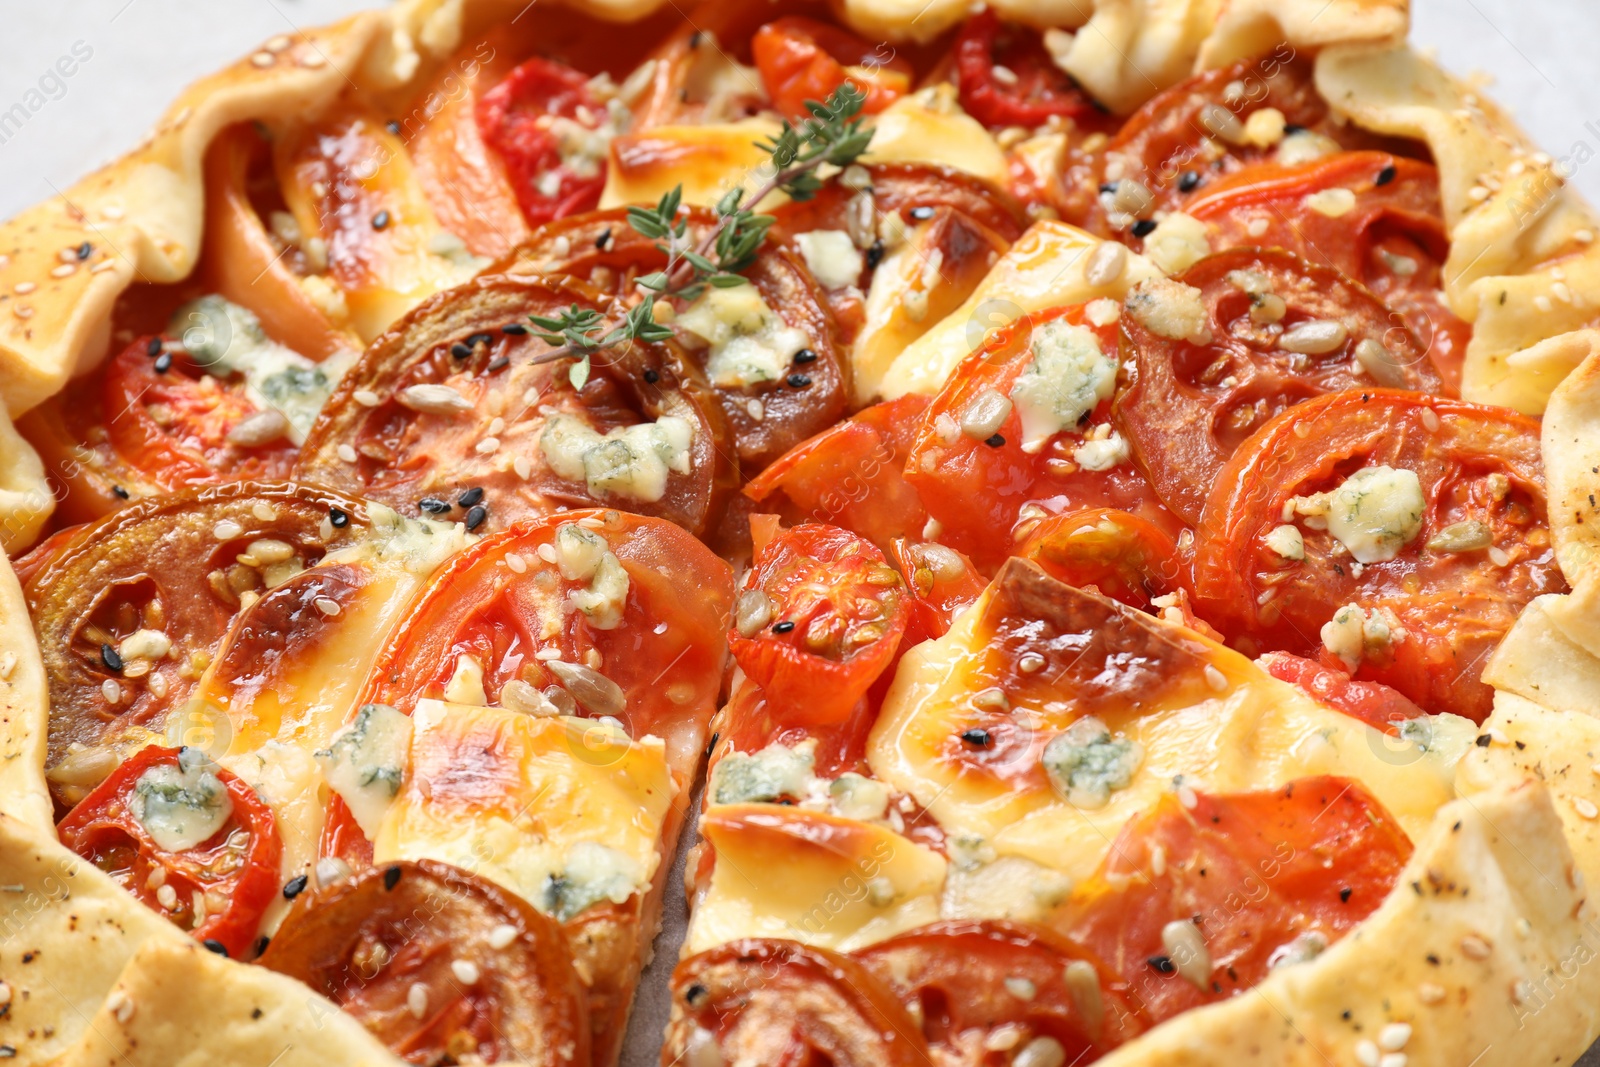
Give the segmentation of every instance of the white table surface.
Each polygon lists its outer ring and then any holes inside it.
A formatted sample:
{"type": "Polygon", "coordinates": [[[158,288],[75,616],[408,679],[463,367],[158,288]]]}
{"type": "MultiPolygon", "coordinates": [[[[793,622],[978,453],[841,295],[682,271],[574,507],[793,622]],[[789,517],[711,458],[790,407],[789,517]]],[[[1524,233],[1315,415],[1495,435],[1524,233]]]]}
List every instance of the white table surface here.
{"type": "MultiPolygon", "coordinates": [[[[0,116],[19,103],[41,103],[18,129],[0,124],[0,218],[46,197],[135,145],[184,84],[244,54],[268,37],[299,27],[315,26],[374,5],[371,0],[3,0],[6,13],[0,37],[0,116]],[[73,77],[54,81],[53,68],[62,55],[81,58],[73,77]]],[[[1593,203],[1600,203],[1600,84],[1594,58],[1600,54],[1600,0],[1414,0],[1414,41],[1437,50],[1439,61],[1456,73],[1490,72],[1488,95],[1509,107],[1532,136],[1557,159],[1591,159],[1575,168],[1574,180],[1593,203]]],[[[681,871],[672,876],[673,897],[667,901],[669,929],[658,946],[659,965],[647,973],[624,1055],[625,1067],[653,1066],[667,1009],[664,984],[677,948],[669,936],[682,930],[681,871]]],[[[1592,1049],[1582,1067],[1600,1067],[1600,1057],[1592,1049]]]]}

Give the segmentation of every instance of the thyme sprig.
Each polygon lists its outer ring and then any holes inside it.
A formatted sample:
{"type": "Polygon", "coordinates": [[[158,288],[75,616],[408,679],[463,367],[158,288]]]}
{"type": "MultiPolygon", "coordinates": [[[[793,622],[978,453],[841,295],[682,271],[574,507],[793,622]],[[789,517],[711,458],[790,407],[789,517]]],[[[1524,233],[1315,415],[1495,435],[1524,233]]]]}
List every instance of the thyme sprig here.
{"type": "Polygon", "coordinates": [[[715,204],[716,224],[692,247],[687,236],[687,218],[681,217],[682,185],[668,191],[654,207],[630,206],[627,211],[630,228],[655,242],[668,259],[665,269],[637,278],[638,286],[657,295],[634,306],[619,325],[602,334],[603,315],[574,305],[553,317],[531,317],[537,336],[556,347],[532,359],[535,364],[575,358],[569,375],[575,388],[582,388],[590,373],[592,357],[597,351],[634,341],[657,342],[674,336],[671,329],[654,322],[654,301],[668,296],[693,301],[709,287],[726,288],[744,283],[741,273],[753,265],[775,217],[754,212],[757,205],[778,190],[799,202],[813,198],[826,184],[818,172],[825,164],[841,169],[855,162],[869,147],[874,130],[862,127],[860,111],[866,97],[852,82],[845,81],[823,102],[805,102],[813,117],[796,126],[785,120],[778,134],[757,145],[768,153],[771,175],[746,199],[744,187],[732,189],[715,204]]]}

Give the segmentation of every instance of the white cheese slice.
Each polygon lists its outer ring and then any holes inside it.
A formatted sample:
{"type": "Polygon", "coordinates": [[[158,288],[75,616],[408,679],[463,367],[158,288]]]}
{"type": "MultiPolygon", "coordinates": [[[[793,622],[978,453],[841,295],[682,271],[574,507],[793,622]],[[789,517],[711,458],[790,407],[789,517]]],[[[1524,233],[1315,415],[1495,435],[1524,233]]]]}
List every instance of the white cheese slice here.
{"type": "Polygon", "coordinates": [[[584,483],[593,497],[602,498],[614,495],[648,503],[660,500],[665,494],[669,473],[689,473],[695,427],[685,419],[665,414],[654,422],[615,428],[602,435],[575,416],[558,413],[550,417],[539,441],[541,453],[552,472],[564,480],[584,483]]]}
{"type": "Polygon", "coordinates": [[[334,735],[327,748],[314,754],[327,783],[346,803],[363,833],[369,838],[374,837],[390,804],[398,793],[408,761],[412,730],[412,720],[394,708],[384,704],[368,704],[361,707],[352,721],[334,735]]]}
{"type": "Polygon", "coordinates": [[[743,388],[762,382],[779,380],[786,374],[794,355],[811,343],[807,333],[790,326],[764,301],[758,288],[746,283],[725,288],[711,287],[677,318],[677,324],[710,345],[705,370],[713,386],[743,388]]]}

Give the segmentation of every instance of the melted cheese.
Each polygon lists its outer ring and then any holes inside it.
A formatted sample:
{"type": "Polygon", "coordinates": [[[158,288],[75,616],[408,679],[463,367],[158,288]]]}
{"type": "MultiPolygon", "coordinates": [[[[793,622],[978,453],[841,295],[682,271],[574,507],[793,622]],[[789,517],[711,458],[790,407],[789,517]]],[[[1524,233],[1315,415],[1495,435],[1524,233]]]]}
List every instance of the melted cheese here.
{"type": "Polygon", "coordinates": [[[692,918],[684,952],[693,953],[744,937],[788,938],[845,952],[937,920],[947,863],[941,856],[882,826],[845,819],[823,813],[767,804],[713,805],[701,820],[700,833],[715,851],[716,863],[692,918]]]}
{"type": "Polygon", "coordinates": [[[901,352],[885,373],[880,391],[887,400],[911,393],[934,395],[963,359],[983,342],[988,330],[1006,325],[1025,314],[1059,306],[1081,303],[1112,296],[1120,300],[1131,286],[1144,279],[1161,276],[1157,268],[1141,256],[1129,253],[1125,270],[1117,279],[1103,286],[1092,285],[1083,275],[1091,254],[1101,243],[1100,239],[1061,222],[1045,221],[1037,223],[999,260],[966,301],[901,352]]]}
{"type": "MultiPolygon", "coordinates": [[[[868,756],[874,774],[927,807],[952,839],[1000,856],[1018,855],[1076,878],[1093,871],[1124,821],[1148,807],[1179,778],[1208,791],[1229,792],[1268,788],[1302,777],[1331,773],[1362,781],[1414,839],[1424,831],[1438,807],[1452,797],[1453,766],[1476,732],[1469,721],[1451,716],[1433,717],[1403,742],[1321,704],[1226,647],[1210,644],[1201,684],[1173,687],[1141,712],[1102,715],[1114,736],[1138,743],[1144,755],[1126,787],[1110,792],[1103,807],[1073,806],[1054,789],[1042,767],[1018,768],[1009,776],[981,772],[981,757],[952,758],[949,740],[974,724],[971,698],[980,686],[970,680],[986,650],[976,628],[981,611],[974,607],[942,638],[916,647],[905,656],[869,741],[868,756]]],[[[1042,750],[1068,725],[1043,709],[1018,706],[1010,714],[1032,734],[1022,758],[1037,763],[1042,750]]]]}
{"type": "MultiPolygon", "coordinates": [[[[771,176],[769,155],[757,145],[780,132],[777,123],[764,120],[748,120],[735,123],[691,126],[658,126],[645,133],[620,136],[611,143],[611,159],[600,207],[606,209],[641,203],[657,203],[661,196],[681,184],[684,203],[711,207],[734,186],[753,191],[771,176]]],[[[760,207],[767,210],[786,199],[780,194],[765,199],[760,207]]]]}
{"type": "Polygon", "coordinates": [[[375,861],[429,858],[471,870],[515,892],[540,909],[564,919],[601,900],[621,901],[647,890],[659,864],[659,841],[676,792],[660,741],[631,742],[620,728],[578,718],[535,717],[503,709],[453,705],[425,699],[416,704],[410,763],[404,785],[386,815],[374,843],[375,861]]]}
{"type": "Polygon", "coordinates": [[[999,187],[1005,187],[1009,173],[1005,154],[983,126],[964,112],[957,101],[955,86],[948,84],[939,84],[902,97],[877,116],[874,135],[868,153],[862,158],[865,163],[922,163],[948,167],[974,175],[999,187]]]}

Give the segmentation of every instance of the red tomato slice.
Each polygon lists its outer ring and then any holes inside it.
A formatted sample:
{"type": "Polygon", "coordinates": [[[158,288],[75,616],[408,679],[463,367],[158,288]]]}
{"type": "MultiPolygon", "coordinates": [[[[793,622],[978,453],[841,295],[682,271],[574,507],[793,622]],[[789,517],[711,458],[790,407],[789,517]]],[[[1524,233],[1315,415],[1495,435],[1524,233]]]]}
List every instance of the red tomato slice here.
{"type": "Polygon", "coordinates": [[[851,81],[866,97],[862,113],[877,114],[909,90],[913,71],[911,65],[885,46],[876,46],[840,28],[804,16],[787,16],[761,26],[750,41],[751,52],[773,107],[792,121],[812,118],[807,102],[822,102],[845,81],[851,81]],[[890,53],[886,61],[880,54],[880,49],[890,53]]]}
{"type": "Polygon", "coordinates": [[[181,750],[151,746],[133,755],[76,806],[57,827],[62,844],[108,873],[141,902],[164,915],[203,942],[220,944],[234,959],[250,955],[262,915],[278,891],[281,843],[271,811],[248,785],[225,769],[211,767],[232,803],[232,815],[211,837],[197,845],[174,853],[159,846],[132,809],[133,796],[143,774],[156,768],[178,768],[181,750]],[[205,917],[197,923],[196,895],[204,899],[205,917]],[[172,887],[171,906],[163,905],[161,888],[172,887]]]}
{"type": "Polygon", "coordinates": [[[863,538],[836,527],[806,523],[780,533],[758,551],[741,595],[736,628],[729,633],[729,650],[749,678],[764,689],[777,717],[791,723],[825,725],[841,722],[894,659],[906,628],[908,611],[902,579],[880,551],[863,538]]]}
{"type": "Polygon", "coordinates": [[[1130,313],[1122,324],[1134,358],[1134,380],[1116,401],[1116,416],[1161,500],[1188,523],[1196,523],[1223,463],[1246,438],[1276,413],[1311,397],[1348,388],[1385,386],[1439,393],[1442,383],[1425,358],[1426,349],[1385,305],[1337,271],[1313,265],[1288,252],[1237,248],[1201,260],[1177,279],[1199,290],[1209,318],[1210,342],[1200,345],[1157,335],[1130,313]],[[1298,329],[1344,329],[1320,355],[1284,349],[1298,329]]]}
{"type": "Polygon", "coordinates": [[[594,98],[588,86],[588,76],[564,64],[535,57],[524,62],[483,95],[477,106],[477,123],[484,141],[502,158],[516,196],[529,223],[534,225],[596,208],[605,183],[605,160],[582,151],[579,143],[591,139],[607,117],[605,107],[594,98]]]}
{"type": "Polygon", "coordinates": [[[1315,263],[1328,265],[1363,283],[1400,314],[1401,320],[1421,341],[1449,393],[1459,393],[1462,363],[1472,328],[1452,312],[1443,299],[1441,268],[1450,250],[1440,200],[1437,170],[1430,165],[1382,152],[1346,152],[1295,168],[1262,163],[1242,170],[1189,203],[1187,213],[1209,225],[1218,246],[1255,245],[1288,249],[1315,263]],[[1320,212],[1312,204],[1327,205],[1320,212]]]}
{"type": "Polygon", "coordinates": [[[1057,1042],[1068,1063],[1091,1062],[1145,1029],[1122,997],[1108,987],[1112,976],[1087,951],[1048,929],[1015,921],[942,921],[898,935],[852,953],[920,1019],[922,1031],[939,1064],[987,1063],[985,1040],[1003,1029],[1018,1034],[1014,1049],[1020,1051],[1041,1038],[1057,1042]]]}
{"type": "MultiPolygon", "coordinates": [[[[881,705],[880,685],[892,674],[885,672],[867,694],[859,698],[843,719],[831,724],[796,723],[782,694],[770,699],[766,689],[748,682],[735,690],[716,718],[717,740],[708,763],[708,775],[721,759],[733,752],[756,753],[774,742],[792,748],[804,742],[813,741],[813,773],[822,778],[835,778],[849,771],[869,777],[872,773],[866,757],[867,742],[881,705]]],[[[798,802],[804,797],[786,798],[798,802]]]]}
{"type": "Polygon", "coordinates": [[[1115,362],[1119,348],[1117,326],[1088,324],[1083,305],[1027,316],[996,332],[960,365],[930,406],[905,466],[905,477],[942,528],[933,538],[967,553],[982,572],[991,573],[1014,552],[1014,545],[1032,532],[1032,522],[1047,515],[1097,507],[1119,508],[1176,531],[1172,517],[1157,500],[1144,474],[1130,462],[1118,462],[1105,470],[1085,470],[1074,459],[1074,450],[1094,437],[1110,437],[1112,432],[1110,388],[1076,427],[1051,436],[1044,446],[1031,452],[1024,448],[1022,416],[1014,405],[992,433],[981,438],[972,435],[994,421],[978,417],[983,402],[1009,404],[1019,381],[1036,366],[1034,342],[1057,324],[1090,330],[1101,351],[1115,362]],[[1022,515],[1025,504],[1034,505],[1028,516],[1022,515]]]}
{"type": "Polygon", "coordinates": [[[1276,962],[1299,948],[1331,945],[1382,904],[1413,850],[1410,841],[1382,805],[1357,782],[1329,777],[1303,778],[1280,789],[1227,795],[1195,794],[1188,808],[1173,793],[1123,827],[1097,873],[1079,885],[1057,914],[1057,928],[1104,961],[1117,979],[1112,986],[1155,1024],[1188,1009],[1237,995],[1263,981],[1276,962]]]}
{"type": "Polygon", "coordinates": [[[1054,117],[1067,118],[1091,125],[1111,127],[1107,112],[1065,72],[1057,67],[1042,43],[1038,30],[1002,22],[992,10],[986,10],[966,21],[955,46],[955,63],[961,103],[966,112],[991,129],[1017,126],[1033,128],[1044,124],[1054,117]]]}
{"type": "Polygon", "coordinates": [[[1219,476],[1197,535],[1195,575],[1200,612],[1242,649],[1286,651],[1352,670],[1356,678],[1389,685],[1430,713],[1450,712],[1482,721],[1492,708],[1492,690],[1480,679],[1483,663],[1531,598],[1566,588],[1550,547],[1538,422],[1511,411],[1388,389],[1327,395],[1286,411],[1247,440],[1219,476]],[[1394,558],[1359,564],[1332,534],[1295,520],[1295,498],[1334,490],[1361,469],[1376,467],[1414,472],[1424,505],[1414,536],[1393,547],[1394,558]],[[1350,604],[1380,615],[1391,634],[1356,632],[1357,666],[1340,660],[1318,640],[1323,626],[1350,604]],[[1294,521],[1303,541],[1303,559],[1286,558],[1268,545],[1268,533],[1294,521]]]}
{"type": "Polygon", "coordinates": [[[890,556],[905,578],[909,602],[909,620],[902,648],[908,649],[924,641],[941,637],[948,632],[955,616],[976,601],[988,583],[964,555],[943,545],[898,538],[891,545],[890,556]]]}
{"type": "Polygon", "coordinates": [[[124,349],[105,369],[103,399],[108,437],[119,455],[144,476],[167,488],[222,481],[287,479],[297,451],[282,435],[253,446],[231,442],[229,434],[261,410],[244,395],[242,379],[230,381],[210,375],[183,351],[169,351],[160,337],[141,338],[124,349]]]}
{"type": "Polygon", "coordinates": [[[1283,652],[1268,652],[1256,661],[1274,677],[1293,684],[1315,699],[1367,724],[1391,733],[1397,733],[1399,723],[1426,715],[1416,704],[1392,688],[1378,683],[1355,680],[1346,672],[1283,652]]]}
{"type": "Polygon", "coordinates": [[[1091,590],[1145,611],[1156,597],[1181,589],[1187,578],[1176,541],[1162,527],[1131,514],[1113,509],[1095,509],[1051,517],[1042,520],[1016,552],[1023,558],[1036,561],[1049,575],[1074,586],[1091,590]]]}
{"type": "Polygon", "coordinates": [[[885,552],[898,537],[920,537],[928,516],[914,488],[905,480],[903,469],[928,401],[925,397],[910,395],[870,407],[786,452],[743,488],[743,493],[769,510],[777,507],[786,523],[812,522],[836,525],[866,538],[885,552]]]}

